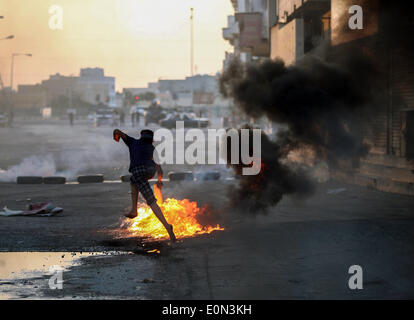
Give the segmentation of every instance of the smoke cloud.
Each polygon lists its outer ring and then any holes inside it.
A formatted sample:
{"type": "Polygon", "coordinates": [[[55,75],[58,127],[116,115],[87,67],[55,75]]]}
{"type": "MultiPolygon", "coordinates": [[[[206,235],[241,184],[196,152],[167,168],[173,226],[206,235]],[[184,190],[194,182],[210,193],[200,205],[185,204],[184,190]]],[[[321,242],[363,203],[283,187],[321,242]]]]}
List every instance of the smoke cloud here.
{"type": "Polygon", "coordinates": [[[47,155],[45,156],[32,156],[24,159],[20,164],[9,167],[7,170],[0,170],[0,182],[15,182],[18,175],[19,176],[30,176],[34,175],[39,176],[51,176],[56,174],[56,164],[54,159],[52,155],[47,155]]]}
{"type": "MultiPolygon", "coordinates": [[[[237,186],[231,186],[229,192],[231,200],[231,205],[243,208],[245,212],[253,213],[260,212],[264,213],[269,206],[275,205],[281,200],[284,195],[291,194],[302,197],[308,197],[313,193],[314,185],[306,170],[301,166],[287,163],[286,158],[286,150],[281,145],[270,140],[268,136],[262,132],[261,137],[261,169],[259,175],[242,175],[243,167],[253,166],[259,164],[253,163],[247,165],[243,164],[240,153],[238,164],[233,164],[229,165],[234,169],[239,182],[237,186]]],[[[231,138],[226,136],[223,138],[227,140],[227,163],[231,164],[231,138]]],[[[253,136],[253,132],[252,128],[246,125],[240,129],[250,129],[249,142],[249,151],[252,155],[253,136]]],[[[239,151],[241,147],[239,144],[239,151]]]]}
{"type": "Polygon", "coordinates": [[[119,176],[126,173],[128,168],[128,153],[123,143],[115,143],[112,139],[112,129],[108,128],[108,133],[102,132],[97,132],[81,127],[75,132],[67,128],[63,127],[59,133],[53,132],[54,127],[42,126],[33,127],[35,134],[30,147],[33,152],[32,156],[25,157],[17,164],[6,167],[0,168],[0,182],[15,182],[18,176],[63,176],[70,180],[75,180],[78,174],[94,174],[103,173],[107,179],[119,179],[119,176]],[[51,132],[55,140],[47,143],[45,148],[42,147],[42,139],[46,139],[51,136],[51,132]]]}
{"type": "Polygon", "coordinates": [[[280,131],[278,135],[278,142],[281,148],[293,149],[299,146],[311,146],[319,156],[333,163],[340,157],[353,158],[366,154],[368,148],[361,142],[362,124],[373,97],[371,87],[377,75],[374,68],[365,57],[351,57],[341,64],[329,63],[314,57],[308,57],[295,66],[286,66],[282,60],[270,61],[260,64],[252,64],[244,67],[239,61],[234,61],[230,67],[223,75],[221,82],[222,93],[227,97],[233,97],[235,102],[247,115],[257,118],[267,116],[271,121],[286,125],[288,129],[280,131]]]}
{"type": "MultiPolygon", "coordinates": [[[[277,134],[276,142],[270,141],[266,136],[262,137],[262,154],[264,166],[261,173],[252,181],[245,177],[241,177],[237,192],[232,191],[232,198],[236,203],[242,199],[254,200],[251,209],[264,209],[269,206],[277,204],[285,194],[311,195],[311,184],[309,178],[301,168],[301,173],[286,162],[291,153],[300,150],[310,150],[317,160],[327,162],[330,167],[336,167],[340,160],[350,161],[356,167],[359,163],[359,159],[368,153],[368,147],[363,141],[364,121],[375,114],[374,105],[379,96],[374,94],[378,84],[379,73],[370,59],[361,54],[341,51],[339,56],[329,50],[323,52],[323,58],[314,55],[306,57],[295,65],[287,66],[281,59],[259,63],[243,64],[238,60],[234,60],[221,76],[220,87],[223,96],[233,99],[236,105],[247,115],[254,118],[265,116],[273,122],[282,125],[277,134]]],[[[239,168],[234,168],[237,175],[239,168]]]]}

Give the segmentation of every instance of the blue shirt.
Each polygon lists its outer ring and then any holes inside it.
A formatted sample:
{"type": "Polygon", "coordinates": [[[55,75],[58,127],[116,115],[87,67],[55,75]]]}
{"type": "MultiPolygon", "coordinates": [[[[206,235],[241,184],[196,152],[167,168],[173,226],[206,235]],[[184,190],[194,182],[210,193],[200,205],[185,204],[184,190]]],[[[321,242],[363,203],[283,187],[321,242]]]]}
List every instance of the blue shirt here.
{"type": "Polygon", "coordinates": [[[153,154],[155,148],[151,142],[146,141],[142,139],[135,139],[127,135],[127,138],[125,142],[129,149],[130,155],[130,164],[129,171],[133,170],[131,169],[139,165],[144,165],[155,166],[155,163],[153,159],[153,154]]]}

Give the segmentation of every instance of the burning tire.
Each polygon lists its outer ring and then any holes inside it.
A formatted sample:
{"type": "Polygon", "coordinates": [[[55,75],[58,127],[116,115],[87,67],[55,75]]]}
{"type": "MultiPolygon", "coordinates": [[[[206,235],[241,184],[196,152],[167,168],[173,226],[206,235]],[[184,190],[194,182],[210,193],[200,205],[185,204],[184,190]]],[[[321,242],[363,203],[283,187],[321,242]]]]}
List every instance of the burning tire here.
{"type": "Polygon", "coordinates": [[[66,182],[66,178],[64,177],[53,176],[51,177],[44,177],[43,180],[44,184],[65,184],[66,182]]]}
{"type": "Polygon", "coordinates": [[[216,171],[210,171],[208,172],[200,172],[195,175],[197,180],[200,181],[206,181],[219,180],[221,175],[220,176],[220,172],[216,171]]]}
{"type": "Polygon", "coordinates": [[[103,183],[104,181],[104,176],[102,175],[85,175],[83,176],[78,176],[77,180],[79,184],[92,183],[103,183]]]}
{"type": "Polygon", "coordinates": [[[19,176],[16,181],[18,185],[19,184],[43,184],[43,177],[37,176],[19,176]]]}
{"type": "Polygon", "coordinates": [[[130,182],[131,175],[124,175],[120,177],[121,181],[124,182],[130,182]]]}
{"type": "Polygon", "coordinates": [[[192,172],[169,172],[168,175],[170,181],[192,181],[194,180],[194,176],[192,172]]]}

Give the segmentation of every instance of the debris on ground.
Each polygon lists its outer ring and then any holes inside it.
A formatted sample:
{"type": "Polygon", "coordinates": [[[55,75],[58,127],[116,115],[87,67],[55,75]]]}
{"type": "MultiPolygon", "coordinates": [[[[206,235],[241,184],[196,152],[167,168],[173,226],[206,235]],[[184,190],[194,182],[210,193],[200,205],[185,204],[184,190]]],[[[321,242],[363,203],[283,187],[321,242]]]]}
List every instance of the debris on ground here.
{"type": "Polygon", "coordinates": [[[14,216],[31,216],[46,217],[50,217],[62,212],[63,208],[58,207],[54,205],[50,202],[46,202],[44,203],[33,203],[28,205],[27,210],[12,210],[6,207],[3,208],[3,211],[0,211],[0,216],[7,216],[5,217],[14,216]]]}

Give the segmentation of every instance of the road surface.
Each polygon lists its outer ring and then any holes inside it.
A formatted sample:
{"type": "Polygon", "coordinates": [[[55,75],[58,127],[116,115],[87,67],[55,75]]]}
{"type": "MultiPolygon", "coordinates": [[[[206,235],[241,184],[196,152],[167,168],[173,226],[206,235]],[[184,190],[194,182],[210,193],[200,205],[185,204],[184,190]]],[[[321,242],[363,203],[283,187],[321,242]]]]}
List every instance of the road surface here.
{"type": "MultiPolygon", "coordinates": [[[[365,189],[361,187],[329,182],[319,185],[316,195],[304,202],[287,197],[266,215],[252,216],[247,212],[228,208],[221,212],[219,221],[227,230],[183,240],[172,246],[165,242],[142,243],[142,239],[131,237],[128,231],[120,228],[122,212],[129,207],[128,184],[110,183],[91,185],[29,186],[6,183],[0,183],[0,205],[18,209],[23,207],[27,198],[36,201],[49,200],[64,208],[63,214],[52,218],[0,217],[0,250],[4,252],[12,251],[101,252],[116,251],[130,254],[84,257],[80,265],[74,265],[63,273],[64,284],[62,290],[50,290],[48,284],[49,274],[23,280],[18,278],[1,280],[0,289],[15,297],[32,298],[98,299],[102,298],[137,299],[383,299],[414,298],[414,198],[365,189]],[[360,265],[363,271],[363,290],[350,290],[348,268],[353,265],[360,265]],[[152,249],[158,249],[160,253],[146,253],[152,249]]],[[[179,198],[189,198],[202,204],[208,202],[219,208],[226,206],[226,182],[169,184],[165,188],[165,194],[179,198]]]]}

